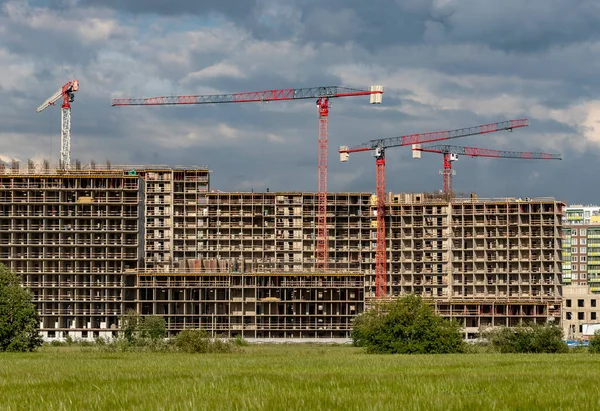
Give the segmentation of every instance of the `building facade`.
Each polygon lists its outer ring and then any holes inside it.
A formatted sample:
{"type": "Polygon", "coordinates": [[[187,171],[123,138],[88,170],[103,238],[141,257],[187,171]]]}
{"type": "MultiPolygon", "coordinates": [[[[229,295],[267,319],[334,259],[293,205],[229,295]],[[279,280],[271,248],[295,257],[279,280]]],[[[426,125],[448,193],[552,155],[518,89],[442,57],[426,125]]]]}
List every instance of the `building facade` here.
{"type": "MultiPolygon", "coordinates": [[[[26,170],[15,164],[0,171],[0,261],[23,276],[24,285],[31,289],[40,314],[44,338],[87,338],[116,336],[121,315],[131,308],[144,315],[164,316],[170,335],[187,328],[204,328],[214,334],[252,338],[349,338],[352,318],[375,303],[376,199],[371,193],[330,193],[328,199],[329,272],[316,271],[317,199],[316,193],[226,193],[209,191],[209,170],[205,167],[90,167],[64,171],[29,164],[26,170]]],[[[560,321],[563,203],[550,199],[499,199],[455,198],[423,193],[387,195],[387,234],[388,299],[411,292],[428,299],[443,316],[456,319],[463,325],[466,337],[476,336],[483,328],[499,325],[514,325],[523,320],[560,321]]]]}
{"type": "Polygon", "coordinates": [[[570,206],[565,208],[565,216],[563,220],[563,284],[568,285],[587,285],[591,293],[600,293],[600,206],[570,206]]]}
{"type": "Polygon", "coordinates": [[[596,294],[590,293],[588,287],[584,285],[572,285],[564,287],[563,302],[562,325],[565,338],[569,340],[575,340],[586,339],[590,337],[588,330],[589,326],[600,324],[600,296],[596,294]]]}

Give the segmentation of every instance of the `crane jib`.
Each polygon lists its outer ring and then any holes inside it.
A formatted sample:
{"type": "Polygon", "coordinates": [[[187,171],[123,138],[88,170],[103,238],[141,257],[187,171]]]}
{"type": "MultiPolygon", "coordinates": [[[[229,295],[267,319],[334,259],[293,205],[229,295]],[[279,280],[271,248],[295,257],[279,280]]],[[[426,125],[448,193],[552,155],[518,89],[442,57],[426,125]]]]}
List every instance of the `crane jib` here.
{"type": "Polygon", "coordinates": [[[340,149],[339,153],[349,153],[379,149],[427,143],[475,135],[478,135],[529,126],[529,119],[517,119],[471,127],[447,131],[443,131],[423,133],[380,139],[375,139],[359,145],[351,147],[344,146],[344,150],[340,149]]]}
{"type": "Polygon", "coordinates": [[[144,98],[116,98],[112,100],[112,106],[156,105],[175,105],[198,104],[236,103],[257,102],[278,101],[320,98],[334,98],[383,94],[383,90],[379,89],[367,90],[336,86],[328,86],[326,87],[300,88],[296,89],[289,88],[283,89],[264,90],[255,92],[248,92],[228,94],[200,95],[164,96],[144,98]]]}

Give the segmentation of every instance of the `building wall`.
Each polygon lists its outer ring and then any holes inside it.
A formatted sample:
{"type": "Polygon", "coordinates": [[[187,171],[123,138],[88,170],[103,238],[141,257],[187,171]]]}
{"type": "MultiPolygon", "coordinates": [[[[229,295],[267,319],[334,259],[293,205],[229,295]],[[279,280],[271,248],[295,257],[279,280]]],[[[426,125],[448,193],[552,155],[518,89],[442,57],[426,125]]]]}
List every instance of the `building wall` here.
{"type": "MultiPolygon", "coordinates": [[[[561,241],[562,203],[547,199],[522,201],[515,199],[488,200],[460,199],[449,200],[441,196],[421,194],[399,194],[388,197],[389,210],[386,225],[388,243],[388,292],[390,297],[413,293],[434,301],[439,312],[462,323],[467,336],[473,336],[486,327],[502,325],[511,326],[523,320],[546,321],[550,318],[559,320],[561,293],[561,241]]],[[[200,212],[200,223],[205,229],[204,249],[196,258],[179,265],[178,270],[199,270],[228,272],[251,276],[256,272],[309,273],[317,277],[314,258],[316,234],[316,195],[312,193],[209,193],[205,207],[200,212]]],[[[370,306],[375,298],[375,267],[376,233],[375,199],[370,193],[337,193],[329,195],[329,265],[335,272],[349,276],[358,273],[364,276],[364,301],[342,300],[338,304],[357,304],[356,313],[370,306]]],[[[298,302],[290,294],[281,298],[281,304],[294,304],[298,302]]],[[[258,312],[262,300],[257,297],[256,306],[251,299],[250,313],[258,312]]],[[[347,336],[350,328],[344,328],[328,336],[347,336]]],[[[243,320],[252,326],[259,321],[251,315],[243,320]]],[[[283,331],[271,330],[270,337],[283,337],[283,331]]],[[[327,323],[334,325],[335,315],[327,323]]],[[[172,325],[182,322],[174,319],[172,325]]],[[[223,302],[229,298],[224,293],[223,302]]]]}
{"type": "Polygon", "coordinates": [[[571,285],[564,288],[564,294],[562,318],[562,325],[565,338],[570,339],[580,339],[584,337],[584,325],[589,324],[600,324],[600,296],[590,292],[587,286],[583,285],[571,285]]]}
{"type": "Polygon", "coordinates": [[[563,284],[568,285],[588,285],[591,292],[600,293],[600,206],[572,206],[566,208],[564,221],[563,234],[563,284]]]}
{"type": "MultiPolygon", "coordinates": [[[[118,328],[119,318],[127,309],[166,317],[169,333],[201,326],[213,333],[251,338],[348,338],[351,328],[351,319],[375,302],[376,198],[369,193],[330,193],[328,199],[329,273],[317,272],[315,263],[317,198],[316,193],[209,193],[209,171],[205,168],[129,167],[64,171],[46,169],[2,170],[0,178],[0,261],[24,276],[24,284],[32,289],[41,315],[43,334],[49,338],[70,335],[76,338],[114,335],[118,328]]],[[[538,321],[559,318],[561,298],[561,242],[563,204],[552,199],[450,199],[440,194],[389,194],[386,220],[388,282],[388,298],[412,292],[432,301],[440,314],[460,321],[468,338],[487,326],[513,325],[524,319],[538,321]]]]}
{"type": "Polygon", "coordinates": [[[30,288],[37,306],[45,336],[51,337],[59,330],[77,330],[80,335],[87,330],[109,330],[116,327],[122,311],[123,288],[123,272],[138,269],[140,245],[142,241],[140,223],[141,211],[139,207],[140,182],[137,176],[124,176],[122,171],[94,172],[76,175],[68,175],[53,173],[45,175],[27,175],[16,172],[0,176],[0,261],[16,273],[23,274],[24,285],[30,288]]]}
{"type": "Polygon", "coordinates": [[[587,206],[579,205],[572,205],[565,208],[564,225],[587,225],[596,223],[600,221],[600,206],[592,205],[587,206]]]}

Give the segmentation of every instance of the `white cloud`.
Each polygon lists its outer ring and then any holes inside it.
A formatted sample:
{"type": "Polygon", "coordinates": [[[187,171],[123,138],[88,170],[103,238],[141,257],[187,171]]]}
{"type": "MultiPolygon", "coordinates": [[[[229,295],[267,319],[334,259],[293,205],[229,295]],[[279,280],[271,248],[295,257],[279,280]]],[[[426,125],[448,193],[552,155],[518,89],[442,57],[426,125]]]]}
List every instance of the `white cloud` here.
{"type": "Polygon", "coordinates": [[[247,77],[245,73],[242,72],[241,68],[237,66],[232,64],[224,63],[221,62],[201,70],[193,72],[189,74],[181,80],[180,84],[184,85],[191,80],[200,81],[218,77],[245,78],[247,77]]]}

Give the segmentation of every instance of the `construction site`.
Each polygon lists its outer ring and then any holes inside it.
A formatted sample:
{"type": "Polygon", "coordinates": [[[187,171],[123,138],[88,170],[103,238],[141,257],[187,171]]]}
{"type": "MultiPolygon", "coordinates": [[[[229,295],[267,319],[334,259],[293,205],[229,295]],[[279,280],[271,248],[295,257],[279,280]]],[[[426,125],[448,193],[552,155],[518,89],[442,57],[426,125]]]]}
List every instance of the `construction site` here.
{"type": "MultiPolygon", "coordinates": [[[[376,302],[377,200],[371,193],[334,193],[327,197],[328,270],[319,270],[316,259],[318,195],[314,193],[210,193],[208,168],[100,167],[68,171],[30,167],[21,171],[16,164],[0,172],[0,261],[23,276],[24,285],[31,289],[41,317],[41,328],[45,338],[74,338],[113,337],[118,329],[120,316],[131,308],[144,315],[164,315],[170,334],[186,328],[203,328],[215,334],[253,338],[349,338],[352,318],[376,302]]],[[[469,335],[477,334],[483,326],[513,325],[523,319],[559,320],[561,299],[560,278],[561,253],[560,235],[563,204],[552,199],[493,199],[461,198],[424,194],[388,194],[385,299],[411,292],[431,300],[440,314],[460,320],[469,335]]]]}
{"type": "Polygon", "coordinates": [[[327,123],[329,98],[370,95],[372,104],[381,104],[382,86],[363,90],[334,87],[277,90],[229,95],[115,99],[112,106],[245,102],[317,98],[319,121],[319,175],[317,192],[226,192],[211,190],[209,166],[184,167],[71,163],[70,152],[70,104],[79,85],[76,80],[66,84],[37,110],[42,111],[62,98],[61,158],[58,165],[13,162],[0,168],[0,261],[23,277],[23,284],[33,292],[44,339],[116,337],[122,315],[131,309],[143,315],[159,315],[165,318],[169,336],[185,329],[203,328],[214,335],[252,339],[349,339],[353,318],[378,303],[405,294],[417,294],[428,300],[442,316],[460,321],[466,338],[474,338],[486,327],[515,325],[523,320],[539,322],[560,321],[563,203],[552,198],[512,198],[480,199],[474,194],[462,197],[453,192],[451,163],[460,155],[537,159],[561,159],[556,154],[511,152],[450,146],[428,147],[420,144],[528,127],[526,118],[455,130],[372,140],[355,147],[339,147],[340,161],[347,161],[351,153],[371,151],[375,154],[377,177],[375,193],[332,193],[327,190],[327,123]],[[436,193],[389,193],[385,185],[385,149],[412,145],[413,153],[430,152],[444,154],[443,190],[436,193]]]}

